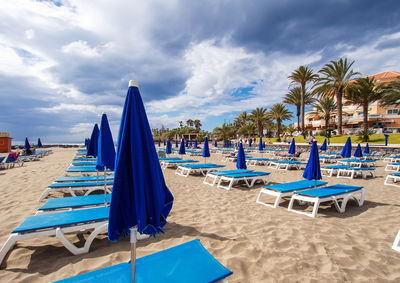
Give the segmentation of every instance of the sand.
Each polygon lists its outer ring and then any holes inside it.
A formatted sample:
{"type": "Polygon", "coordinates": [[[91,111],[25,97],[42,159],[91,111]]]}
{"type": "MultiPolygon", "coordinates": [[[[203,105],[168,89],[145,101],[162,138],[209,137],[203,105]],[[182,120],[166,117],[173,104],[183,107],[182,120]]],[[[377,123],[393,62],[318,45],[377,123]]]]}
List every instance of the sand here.
{"type": "MultiPolygon", "coordinates": [[[[383,185],[385,173],[381,160],[377,169],[377,178],[368,180],[358,179],[353,180],[332,178],[322,179],[332,184],[338,183],[364,186],[366,193],[365,205],[358,208],[354,201],[349,201],[345,214],[338,214],[333,206],[321,205],[316,219],[287,211],[288,201],[284,201],[275,209],[254,203],[262,185],[257,185],[251,189],[237,188],[227,191],[202,184],[204,177],[192,176],[186,178],[176,175],[173,169],[164,170],[165,180],[175,199],[165,230],[166,234],[138,242],[138,258],[197,238],[219,261],[233,272],[229,282],[341,282],[345,281],[360,282],[400,282],[400,254],[391,249],[394,238],[400,227],[400,188],[383,185]]],[[[10,252],[1,266],[0,282],[49,282],[130,260],[128,239],[114,243],[109,242],[105,233],[95,239],[88,254],[73,256],[53,237],[21,241],[10,252]]],[[[10,233],[25,217],[33,215],[41,205],[37,201],[45,187],[62,175],[74,156],[76,149],[53,148],[54,154],[44,157],[40,161],[25,163],[24,167],[0,171],[6,173],[0,176],[0,190],[2,194],[0,201],[0,245],[4,244],[10,233]]],[[[272,172],[271,183],[279,183],[300,180],[302,171],[280,171],[257,165],[254,169],[272,172]]],[[[214,154],[208,161],[221,164],[221,155],[214,154]]],[[[227,163],[227,168],[234,169],[235,163],[227,163]]],[[[74,242],[80,242],[80,238],[73,236],[74,242]]],[[[201,156],[192,158],[202,160],[201,156]]]]}

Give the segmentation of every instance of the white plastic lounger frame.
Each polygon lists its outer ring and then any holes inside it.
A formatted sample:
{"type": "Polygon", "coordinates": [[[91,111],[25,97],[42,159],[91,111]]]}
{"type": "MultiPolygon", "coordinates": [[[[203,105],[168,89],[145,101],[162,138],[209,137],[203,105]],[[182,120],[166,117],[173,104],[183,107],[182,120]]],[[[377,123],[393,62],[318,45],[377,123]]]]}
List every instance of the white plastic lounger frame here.
{"type": "Polygon", "coordinates": [[[275,162],[271,161],[273,162],[270,162],[269,167],[274,169],[281,170],[288,170],[291,168],[293,168],[297,170],[301,169],[302,166],[305,166],[305,164],[301,163],[296,163],[286,162],[288,163],[275,162]]]}
{"type": "Polygon", "coordinates": [[[199,168],[190,168],[182,166],[178,166],[178,167],[175,172],[175,174],[185,177],[187,177],[192,173],[194,174],[199,173],[203,175],[204,176],[206,176],[208,172],[219,171],[219,170],[224,167],[217,167],[199,168]]]}
{"type": "Polygon", "coordinates": [[[208,172],[206,175],[204,181],[203,179],[203,184],[209,185],[210,186],[214,186],[219,178],[221,176],[217,175],[211,173],[213,172],[208,172]],[[207,180],[210,179],[211,179],[211,182],[207,180]]]}
{"type": "Polygon", "coordinates": [[[394,171],[399,172],[400,170],[400,164],[397,163],[397,164],[388,163],[385,168],[385,171],[394,171]]]}
{"type": "Polygon", "coordinates": [[[397,175],[388,174],[384,182],[384,185],[386,185],[400,187],[400,184],[396,184],[399,180],[400,182],[400,176],[395,176],[397,175]],[[389,182],[389,181],[391,178],[393,182],[389,182]]]}
{"type": "Polygon", "coordinates": [[[232,186],[240,182],[240,181],[244,181],[247,187],[249,188],[253,187],[257,180],[263,181],[264,185],[268,185],[270,181],[271,175],[272,174],[267,174],[265,175],[253,176],[245,177],[225,176],[220,176],[217,187],[220,188],[227,190],[231,190],[232,186]],[[227,186],[222,185],[223,182],[228,182],[227,186]]]}
{"type": "Polygon", "coordinates": [[[339,169],[337,174],[337,178],[346,178],[353,179],[355,176],[360,175],[365,179],[370,175],[373,178],[377,177],[376,176],[376,171],[375,169],[363,170],[358,170],[355,168],[350,168],[346,169],[339,169]]]}
{"type": "MultiPolygon", "coordinates": [[[[38,201],[38,202],[42,202],[50,193],[55,192],[67,192],[71,194],[72,196],[76,196],[75,192],[85,192],[84,195],[88,195],[92,193],[93,191],[102,190],[104,191],[104,184],[100,184],[102,185],[92,186],[72,187],[61,187],[53,188],[49,187],[45,189],[45,190],[40,197],[38,201]]],[[[106,186],[106,193],[111,193],[111,189],[109,187],[111,186],[106,186]]]]}
{"type": "Polygon", "coordinates": [[[395,239],[392,246],[392,249],[398,252],[400,252],[400,230],[399,230],[395,239]]]}
{"type": "Polygon", "coordinates": [[[348,192],[338,195],[321,198],[317,197],[312,197],[299,194],[293,194],[289,204],[288,210],[300,214],[315,218],[317,214],[320,204],[324,202],[333,201],[336,209],[340,213],[344,213],[346,208],[347,203],[350,198],[354,198],[358,205],[358,206],[362,206],[364,202],[365,195],[365,191],[361,188],[362,189],[356,191],[348,192]],[[311,213],[297,210],[293,209],[293,207],[295,200],[303,201],[313,203],[313,209],[311,213]],[[339,206],[338,200],[343,200],[339,206]],[[357,198],[357,196],[359,193],[361,197],[357,198]]]}

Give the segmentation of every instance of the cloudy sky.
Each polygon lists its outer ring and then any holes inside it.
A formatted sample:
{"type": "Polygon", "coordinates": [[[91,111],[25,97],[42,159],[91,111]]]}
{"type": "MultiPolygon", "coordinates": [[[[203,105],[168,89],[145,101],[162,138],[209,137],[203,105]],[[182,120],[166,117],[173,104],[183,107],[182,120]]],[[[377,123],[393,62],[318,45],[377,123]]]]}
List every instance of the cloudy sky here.
{"type": "Polygon", "coordinates": [[[308,65],[317,71],[326,63],[344,56],[355,61],[354,70],[368,75],[388,70],[400,71],[400,2],[396,0],[326,0],[322,1],[256,0],[251,1],[227,0],[194,1],[180,0],[148,0],[144,1],[112,0],[62,0],[56,1],[0,0],[0,131],[9,131],[15,141],[22,141],[26,136],[35,142],[38,136],[45,142],[79,142],[90,135],[94,123],[100,122],[101,112],[107,112],[116,141],[120,119],[129,79],[139,80],[140,89],[152,127],[177,127],[180,120],[201,119],[204,130],[210,130],[226,121],[232,121],[238,112],[271,105],[281,101],[289,86],[288,75],[300,65],[308,65]]]}

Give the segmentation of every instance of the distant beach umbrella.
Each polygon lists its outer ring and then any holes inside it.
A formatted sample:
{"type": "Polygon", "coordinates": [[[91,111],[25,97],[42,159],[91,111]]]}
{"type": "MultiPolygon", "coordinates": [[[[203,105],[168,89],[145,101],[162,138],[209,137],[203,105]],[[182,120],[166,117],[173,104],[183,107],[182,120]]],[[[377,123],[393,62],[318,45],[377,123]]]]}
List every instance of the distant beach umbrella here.
{"type": "Polygon", "coordinates": [[[136,231],[143,234],[154,235],[164,232],[163,228],[173,204],[173,196],[166,185],[154,144],[153,138],[144,107],[137,85],[130,82],[129,88],[123,110],[118,139],[115,173],[108,225],[108,237],[110,241],[116,241],[121,237],[131,234],[131,260],[132,276],[131,281],[135,282],[135,267],[136,231]]]}
{"type": "Polygon", "coordinates": [[[158,147],[161,147],[161,143],[159,139],[158,143],[158,147]]]}
{"type": "Polygon", "coordinates": [[[165,147],[166,145],[166,140],[164,138],[163,143],[165,147]]]}
{"type": "Polygon", "coordinates": [[[267,147],[266,146],[265,142],[263,142],[263,148],[267,147]]]}
{"type": "Polygon", "coordinates": [[[99,133],[98,138],[98,151],[96,165],[96,169],[99,171],[104,171],[104,187],[105,205],[107,205],[106,192],[106,179],[107,175],[105,169],[114,170],[115,162],[115,149],[113,140],[106,113],[102,114],[102,115],[99,133]]]}
{"type": "Polygon", "coordinates": [[[292,140],[288,153],[291,154],[295,154],[295,140],[293,137],[292,140]]]}
{"type": "Polygon", "coordinates": [[[215,139],[214,144],[215,147],[218,147],[217,140],[218,139],[215,139]]]}
{"type": "Polygon", "coordinates": [[[262,137],[260,137],[259,146],[258,150],[261,151],[263,150],[262,137]]]}
{"type": "Polygon", "coordinates": [[[27,150],[29,150],[31,147],[27,137],[25,139],[24,148],[27,150]]]}
{"type": "Polygon", "coordinates": [[[239,148],[237,156],[237,160],[236,165],[237,169],[244,170],[242,169],[247,169],[245,157],[245,155],[242,143],[240,143],[239,146],[239,148]]]}
{"type": "Polygon", "coordinates": [[[98,148],[98,139],[99,129],[97,123],[96,123],[93,129],[92,134],[90,139],[90,143],[87,152],[87,156],[90,156],[97,157],[98,148]]]}
{"type": "Polygon", "coordinates": [[[86,150],[88,150],[90,143],[90,138],[86,138],[85,140],[85,144],[86,150]]]}
{"type": "Polygon", "coordinates": [[[326,151],[327,149],[327,140],[326,137],[323,143],[320,148],[321,151],[326,151]]]}
{"type": "Polygon", "coordinates": [[[388,145],[388,141],[389,135],[385,134],[384,136],[385,138],[385,146],[387,146],[388,145]]]}
{"type": "Polygon", "coordinates": [[[172,146],[170,141],[168,140],[166,144],[166,154],[171,154],[172,152],[172,146]]]}
{"type": "Polygon", "coordinates": [[[178,148],[178,142],[179,141],[175,140],[175,147],[178,148]]]}
{"type": "Polygon", "coordinates": [[[369,145],[367,142],[365,149],[364,150],[364,154],[369,154],[370,153],[369,149],[369,145]]]}
{"type": "Polygon", "coordinates": [[[192,140],[190,140],[190,144],[189,142],[190,147],[192,147],[192,140]]]}
{"type": "Polygon", "coordinates": [[[190,141],[186,140],[185,147],[187,148],[189,144],[189,142],[190,141]]]}
{"type": "Polygon", "coordinates": [[[210,155],[210,154],[208,142],[208,137],[206,137],[204,143],[202,155],[203,158],[204,156],[204,163],[206,159],[206,158],[211,156],[210,155]]]}
{"type": "Polygon", "coordinates": [[[43,146],[40,138],[38,138],[37,145],[38,148],[42,148],[43,146]]]}
{"type": "Polygon", "coordinates": [[[309,180],[315,180],[315,188],[316,186],[316,181],[322,179],[322,175],[321,174],[319,157],[317,143],[318,142],[314,141],[311,148],[310,156],[305,169],[302,176],[306,179],[309,180]]]}
{"type": "Polygon", "coordinates": [[[362,155],[361,146],[359,142],[358,144],[354,154],[354,157],[360,157],[364,156],[362,155]]]}
{"type": "Polygon", "coordinates": [[[198,145],[197,139],[194,141],[194,148],[198,148],[198,146],[197,143],[198,145]]]}
{"type": "Polygon", "coordinates": [[[181,141],[181,142],[179,150],[179,152],[177,153],[181,154],[185,154],[185,146],[184,142],[185,142],[183,138],[181,141]]]}
{"type": "Polygon", "coordinates": [[[352,145],[351,144],[351,140],[350,136],[349,136],[341,153],[341,155],[343,158],[347,158],[351,157],[351,149],[352,145]]]}
{"type": "Polygon", "coordinates": [[[249,139],[249,147],[253,146],[252,145],[252,139],[249,139]]]}

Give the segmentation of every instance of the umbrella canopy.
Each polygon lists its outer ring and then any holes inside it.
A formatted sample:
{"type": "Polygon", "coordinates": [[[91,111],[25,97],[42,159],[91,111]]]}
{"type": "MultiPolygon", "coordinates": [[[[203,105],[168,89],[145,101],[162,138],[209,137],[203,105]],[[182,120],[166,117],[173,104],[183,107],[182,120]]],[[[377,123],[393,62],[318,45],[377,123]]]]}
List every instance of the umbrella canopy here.
{"type": "Polygon", "coordinates": [[[288,153],[291,154],[295,154],[295,140],[293,137],[292,140],[288,153]]]}
{"type": "Polygon", "coordinates": [[[205,157],[210,157],[210,154],[208,142],[208,137],[206,137],[204,143],[202,157],[207,158],[205,157]]]}
{"type": "Polygon", "coordinates": [[[43,146],[40,138],[38,138],[37,145],[38,148],[42,148],[43,146]]]}
{"type": "Polygon", "coordinates": [[[166,144],[166,154],[171,154],[172,152],[172,146],[170,141],[168,140],[166,144]]]}
{"type": "Polygon", "coordinates": [[[192,140],[190,140],[190,144],[189,142],[190,147],[192,147],[192,140]]]}
{"type": "Polygon", "coordinates": [[[26,137],[25,141],[24,148],[28,150],[29,149],[31,148],[30,144],[27,137],[26,137]]]}
{"type": "Polygon", "coordinates": [[[263,142],[263,148],[265,148],[265,142],[263,142]]]}
{"type": "Polygon", "coordinates": [[[357,146],[357,147],[354,153],[354,157],[360,157],[364,156],[362,155],[361,146],[359,142],[357,146]]]}
{"type": "Polygon", "coordinates": [[[108,236],[110,241],[117,241],[120,237],[128,234],[130,228],[137,225],[138,232],[144,234],[155,235],[162,232],[166,223],[166,219],[172,207],[173,201],[173,196],[167,187],[162,173],[144,106],[137,86],[132,86],[131,81],[130,84],[124,106],[121,121],[118,139],[118,145],[115,164],[116,164],[108,227],[108,236]]]}
{"type": "Polygon", "coordinates": [[[258,150],[261,151],[263,150],[262,137],[260,137],[259,146],[258,150]]]}
{"type": "Polygon", "coordinates": [[[90,138],[86,138],[85,141],[85,145],[87,151],[90,143],[90,138]]]}
{"type": "Polygon", "coordinates": [[[113,171],[115,164],[115,149],[113,140],[111,132],[106,114],[102,114],[100,129],[98,136],[98,147],[97,145],[98,151],[97,155],[96,168],[98,170],[104,170],[107,168],[113,171]]]}
{"type": "Polygon", "coordinates": [[[370,153],[369,149],[369,145],[367,142],[365,149],[364,150],[364,154],[369,154],[370,153]]]}
{"type": "Polygon", "coordinates": [[[197,138],[194,142],[194,148],[197,148],[197,142],[198,144],[197,140],[197,138]]]}
{"type": "Polygon", "coordinates": [[[185,150],[184,139],[182,139],[181,142],[179,150],[179,154],[185,154],[185,150]]]}
{"type": "Polygon", "coordinates": [[[253,146],[252,145],[252,139],[249,139],[249,147],[253,146]]]}
{"type": "Polygon", "coordinates": [[[318,150],[317,143],[315,140],[312,145],[310,154],[308,162],[305,169],[303,173],[303,178],[305,178],[309,180],[318,180],[322,179],[322,177],[320,169],[320,164],[318,150]]]}
{"type": "Polygon", "coordinates": [[[178,148],[178,142],[179,141],[175,140],[175,147],[178,148]]]}
{"type": "Polygon", "coordinates": [[[166,145],[166,140],[163,140],[163,143],[165,147],[166,145]]]}
{"type": "Polygon", "coordinates": [[[352,145],[351,144],[351,140],[349,136],[343,148],[343,149],[341,153],[341,155],[343,158],[347,158],[351,157],[351,149],[352,145]]]}
{"type": "Polygon", "coordinates": [[[245,155],[242,143],[240,143],[238,152],[237,161],[236,165],[237,169],[247,169],[245,158],[245,155]]]}
{"type": "Polygon", "coordinates": [[[161,143],[159,139],[158,143],[158,147],[161,147],[161,143]]]}
{"type": "Polygon", "coordinates": [[[92,134],[90,139],[90,143],[88,148],[87,153],[88,156],[92,156],[97,157],[98,148],[97,150],[98,144],[98,139],[99,129],[97,123],[96,123],[93,129],[92,134]]]}
{"type": "Polygon", "coordinates": [[[187,141],[186,139],[185,147],[188,147],[189,143],[188,139],[187,141]]]}
{"type": "Polygon", "coordinates": [[[389,145],[388,144],[388,141],[389,135],[385,134],[384,136],[385,140],[385,146],[389,145]]]}
{"type": "Polygon", "coordinates": [[[327,149],[327,140],[326,137],[323,143],[320,148],[321,151],[326,151],[327,149]]]}
{"type": "Polygon", "coordinates": [[[217,144],[217,140],[214,141],[214,146],[217,147],[218,145],[217,144]]]}

